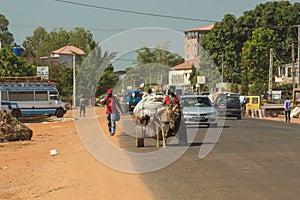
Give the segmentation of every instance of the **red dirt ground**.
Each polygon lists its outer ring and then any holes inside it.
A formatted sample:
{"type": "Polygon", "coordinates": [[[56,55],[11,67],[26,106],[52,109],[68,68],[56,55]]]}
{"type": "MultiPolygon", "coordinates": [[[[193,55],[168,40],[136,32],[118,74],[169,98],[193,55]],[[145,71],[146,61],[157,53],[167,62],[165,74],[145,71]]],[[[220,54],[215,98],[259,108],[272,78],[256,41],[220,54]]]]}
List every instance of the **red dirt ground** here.
{"type": "MultiPolygon", "coordinates": [[[[24,141],[0,143],[0,199],[11,199],[15,200],[20,199],[47,199],[51,200],[70,199],[84,199],[88,200],[109,199],[128,199],[132,200],[137,199],[149,200],[153,199],[152,194],[148,191],[141,181],[138,174],[130,174],[117,171],[109,168],[103,165],[89,154],[82,144],[77,134],[73,121],[58,121],[60,122],[38,123],[25,124],[33,130],[33,136],[31,141],[24,141]],[[50,156],[50,149],[56,149],[58,153],[56,156],[50,156]]],[[[103,113],[99,119],[103,122],[101,125],[106,126],[103,113]]],[[[72,111],[69,111],[64,118],[72,117],[72,111]]],[[[114,143],[118,143],[116,136],[110,138],[114,143]]],[[[102,113],[103,109],[99,108],[102,113]]]]}

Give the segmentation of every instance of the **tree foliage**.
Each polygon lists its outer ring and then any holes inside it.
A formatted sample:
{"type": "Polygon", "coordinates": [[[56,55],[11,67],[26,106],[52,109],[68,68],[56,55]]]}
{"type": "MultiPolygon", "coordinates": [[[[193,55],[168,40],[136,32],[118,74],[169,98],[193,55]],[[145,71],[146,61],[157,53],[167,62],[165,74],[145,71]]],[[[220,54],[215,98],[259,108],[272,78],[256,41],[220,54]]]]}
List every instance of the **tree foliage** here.
{"type": "Polygon", "coordinates": [[[103,54],[100,47],[96,47],[82,63],[78,70],[76,84],[76,88],[78,95],[78,99],[82,95],[89,98],[94,99],[95,96],[98,96],[106,92],[108,88],[113,88],[119,79],[118,75],[114,72],[114,68],[111,64],[112,59],[117,55],[114,52],[110,53],[106,51],[103,54]]]}
{"type": "Polygon", "coordinates": [[[35,57],[50,56],[51,52],[60,48],[64,46],[70,45],[75,46],[83,50],[87,54],[97,46],[96,42],[94,41],[91,33],[83,28],[75,28],[75,30],[67,32],[66,30],[62,29],[55,30],[49,33],[43,27],[39,27],[33,31],[33,35],[26,37],[26,39],[23,43],[25,50],[26,55],[31,57],[35,57]]]}
{"type": "MultiPolygon", "coordinates": [[[[287,1],[273,1],[260,4],[253,10],[247,11],[240,17],[236,19],[233,15],[225,15],[222,21],[215,24],[213,29],[203,38],[201,45],[208,51],[221,73],[222,59],[224,68],[224,81],[242,84],[241,92],[246,94],[250,91],[249,84],[259,88],[265,88],[260,84],[264,85],[268,80],[269,54],[269,49],[273,48],[280,57],[282,62],[287,63],[291,63],[291,51],[289,46],[291,41],[297,41],[297,30],[293,25],[300,24],[300,3],[291,4],[287,1]]],[[[252,92],[259,92],[252,88],[252,92]]],[[[275,65],[280,64],[275,61],[275,65]]]]}
{"type": "Polygon", "coordinates": [[[238,27],[236,18],[232,15],[226,14],[221,22],[215,24],[211,32],[206,35],[203,39],[201,44],[204,48],[210,55],[216,65],[217,65],[220,72],[222,71],[222,66],[223,64],[224,76],[224,82],[230,82],[234,81],[240,84],[241,80],[240,75],[241,67],[241,63],[240,52],[242,47],[242,43],[240,43],[240,35],[238,27]]]}
{"type": "Polygon", "coordinates": [[[0,40],[3,46],[4,45],[12,45],[14,41],[13,34],[8,31],[9,22],[4,15],[0,14],[0,40]]]}
{"type": "Polygon", "coordinates": [[[12,47],[8,46],[6,46],[1,49],[0,50],[0,76],[6,77],[7,76],[13,77],[24,76],[32,76],[36,75],[36,68],[33,63],[29,62],[27,62],[24,58],[20,57],[17,57],[13,52],[12,47]]]}
{"type": "Polygon", "coordinates": [[[242,64],[246,67],[249,74],[248,77],[248,81],[254,85],[250,88],[251,94],[257,94],[264,92],[260,90],[266,88],[261,85],[268,85],[269,69],[269,65],[270,49],[275,46],[274,50],[280,52],[285,45],[285,44],[281,42],[277,34],[273,30],[267,29],[259,28],[252,32],[252,38],[248,40],[244,43],[244,48],[242,52],[242,64]]]}
{"type": "Polygon", "coordinates": [[[171,67],[173,67],[184,62],[184,59],[179,55],[175,53],[173,53],[159,46],[155,47],[157,48],[151,49],[147,47],[144,47],[138,50],[137,51],[137,60],[136,64],[138,65],[142,65],[152,63],[157,63],[165,65],[171,67]]]}
{"type": "Polygon", "coordinates": [[[112,88],[114,88],[119,79],[118,75],[114,73],[114,69],[112,65],[111,65],[107,67],[101,75],[100,79],[97,86],[95,96],[99,96],[106,93],[107,89],[112,88]]]}

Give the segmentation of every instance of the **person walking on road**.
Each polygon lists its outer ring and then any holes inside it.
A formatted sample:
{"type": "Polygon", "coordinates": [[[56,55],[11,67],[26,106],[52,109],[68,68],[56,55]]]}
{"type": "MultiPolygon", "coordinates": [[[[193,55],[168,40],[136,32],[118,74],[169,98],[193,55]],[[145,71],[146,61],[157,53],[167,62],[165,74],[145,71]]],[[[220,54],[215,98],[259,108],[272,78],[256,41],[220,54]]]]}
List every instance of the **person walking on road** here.
{"type": "Polygon", "coordinates": [[[112,89],[108,89],[107,93],[108,95],[104,97],[103,101],[102,102],[105,106],[106,104],[106,113],[105,111],[108,126],[109,134],[109,136],[113,136],[115,134],[116,130],[116,121],[117,105],[117,99],[114,95],[113,97],[113,91],[112,89]]]}
{"type": "Polygon", "coordinates": [[[290,102],[289,97],[287,97],[287,98],[284,102],[284,103],[285,116],[286,122],[290,122],[291,107],[291,100],[290,102]]]}
{"type": "Polygon", "coordinates": [[[79,100],[80,106],[80,117],[85,117],[86,107],[86,100],[84,96],[81,96],[83,97],[79,100]]]}

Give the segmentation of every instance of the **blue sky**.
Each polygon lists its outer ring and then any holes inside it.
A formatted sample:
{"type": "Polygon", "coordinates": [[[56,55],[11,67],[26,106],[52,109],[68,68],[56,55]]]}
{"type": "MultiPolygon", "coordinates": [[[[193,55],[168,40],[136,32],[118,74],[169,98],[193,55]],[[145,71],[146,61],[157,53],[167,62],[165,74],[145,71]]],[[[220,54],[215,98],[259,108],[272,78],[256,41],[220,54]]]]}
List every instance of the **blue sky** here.
{"type": "MultiPolygon", "coordinates": [[[[62,28],[70,31],[76,27],[83,27],[91,32],[95,40],[100,43],[104,40],[118,33],[132,28],[153,27],[162,27],[182,31],[201,26],[209,25],[211,22],[182,20],[132,14],[87,7],[64,3],[53,0],[0,0],[0,13],[4,15],[10,21],[9,30],[13,34],[17,44],[22,44],[27,36],[32,36],[34,30],[40,26],[46,28],[49,32],[56,28],[62,28]]],[[[163,0],[93,0],[69,0],[74,2],[119,9],[157,14],[176,16],[181,17],[196,18],[202,20],[220,21],[225,14],[232,14],[238,17],[242,15],[244,11],[253,10],[255,6],[261,3],[268,2],[261,0],[189,0],[185,1],[163,0]]],[[[293,4],[297,1],[289,1],[293,4]]]]}

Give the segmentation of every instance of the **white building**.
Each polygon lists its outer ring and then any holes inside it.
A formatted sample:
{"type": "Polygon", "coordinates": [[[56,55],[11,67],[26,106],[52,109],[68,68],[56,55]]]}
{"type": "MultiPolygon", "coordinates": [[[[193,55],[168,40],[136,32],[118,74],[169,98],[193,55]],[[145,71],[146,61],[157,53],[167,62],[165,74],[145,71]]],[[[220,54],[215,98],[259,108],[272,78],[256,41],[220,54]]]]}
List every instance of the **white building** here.
{"type": "Polygon", "coordinates": [[[187,61],[183,63],[178,65],[171,68],[171,71],[169,71],[169,84],[172,85],[190,85],[189,79],[192,72],[192,64],[189,62],[187,61]]]}
{"type": "MultiPolygon", "coordinates": [[[[292,83],[293,76],[292,71],[292,64],[290,63],[291,64],[282,65],[278,67],[278,72],[277,77],[275,74],[275,83],[279,83],[283,84],[292,83]]],[[[299,87],[300,78],[299,71],[299,67],[298,63],[296,63],[294,64],[295,70],[295,82],[299,87]]]]}

